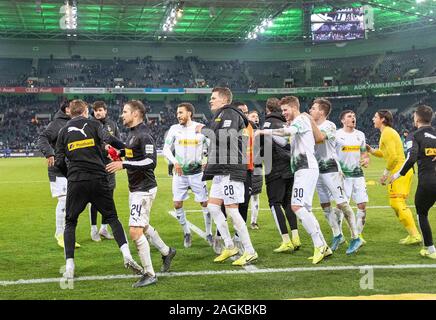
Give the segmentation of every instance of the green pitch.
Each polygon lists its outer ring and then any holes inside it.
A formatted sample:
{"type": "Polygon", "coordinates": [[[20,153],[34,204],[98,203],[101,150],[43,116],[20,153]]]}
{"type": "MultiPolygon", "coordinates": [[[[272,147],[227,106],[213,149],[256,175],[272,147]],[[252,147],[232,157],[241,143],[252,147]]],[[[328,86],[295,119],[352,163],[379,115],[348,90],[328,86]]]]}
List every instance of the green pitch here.
{"type": "MultiPolygon", "coordinates": [[[[307,258],[313,254],[311,240],[300,225],[300,234],[303,244],[300,250],[291,254],[276,254],[272,250],[278,246],[281,240],[269,210],[261,210],[258,219],[260,230],[250,230],[253,243],[259,255],[254,272],[224,273],[224,271],[245,270],[231,266],[231,261],[220,264],[213,263],[215,254],[203,239],[193,233],[193,246],[188,249],[183,248],[182,230],[178,223],[168,212],[172,207],[171,180],[168,176],[166,162],[161,157],[156,171],[158,182],[158,194],[152,209],[151,223],[158,231],[167,244],[176,248],[177,253],[172,266],[172,275],[160,276],[157,286],[139,289],[130,288],[135,278],[109,279],[115,275],[131,275],[122,267],[122,257],[114,241],[92,242],[90,238],[89,216],[87,211],[80,216],[76,239],[82,246],[76,253],[76,277],[103,277],[85,281],[75,281],[69,290],[59,282],[60,270],[64,263],[63,252],[54,239],[56,201],[51,198],[44,158],[34,159],[0,159],[0,299],[278,299],[408,293],[436,293],[433,268],[416,268],[409,265],[433,264],[433,260],[419,257],[419,246],[401,246],[397,241],[407,235],[390,208],[369,208],[364,236],[368,243],[355,255],[350,257],[345,255],[346,245],[342,246],[334,255],[317,265],[318,270],[308,269],[314,267],[307,258]],[[407,265],[405,269],[382,269],[374,268],[372,281],[356,267],[364,265],[396,266],[407,265]],[[19,284],[16,280],[53,279],[46,283],[19,284]],[[336,266],[357,268],[345,270],[328,269],[336,266]],[[276,270],[286,268],[304,268],[299,270],[276,270]]],[[[115,199],[120,219],[124,226],[128,226],[128,195],[126,172],[119,172],[117,176],[115,199]]],[[[388,206],[387,189],[377,183],[369,183],[368,188],[370,200],[369,206],[388,206]]],[[[384,163],[373,158],[370,167],[366,172],[367,180],[377,181],[384,163]]],[[[198,227],[204,230],[202,212],[187,212],[188,219],[198,227]]],[[[315,210],[326,239],[330,242],[331,234],[321,210],[315,210]]],[[[153,247],[152,256],[156,272],[161,268],[161,256],[153,247]]],[[[199,210],[192,196],[184,205],[187,210],[199,210]]],[[[433,207],[430,214],[430,222],[436,231],[436,211],[433,207]]],[[[261,197],[261,208],[268,209],[265,190],[261,197]]],[[[130,246],[135,259],[139,260],[132,242],[130,246]]],[[[314,198],[314,207],[319,207],[318,199],[314,198]]],[[[409,204],[413,205],[413,193],[409,199],[409,204]]],[[[349,232],[344,225],[345,236],[349,237],[349,232]]],[[[412,189],[416,188],[416,180],[412,189]]]]}

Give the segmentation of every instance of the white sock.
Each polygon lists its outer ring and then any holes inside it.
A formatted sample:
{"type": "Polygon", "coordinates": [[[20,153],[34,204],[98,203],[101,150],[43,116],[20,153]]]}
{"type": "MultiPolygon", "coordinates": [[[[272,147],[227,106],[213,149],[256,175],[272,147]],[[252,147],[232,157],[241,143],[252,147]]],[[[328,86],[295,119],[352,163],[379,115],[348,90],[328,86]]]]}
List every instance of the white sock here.
{"type": "Polygon", "coordinates": [[[356,215],[356,220],[357,230],[358,234],[362,234],[365,223],[366,217],[366,210],[364,210],[358,209],[356,215]]]}
{"type": "Polygon", "coordinates": [[[341,234],[341,230],[340,230],[337,218],[331,207],[330,206],[328,207],[323,208],[324,214],[327,221],[332,230],[333,236],[335,237],[340,235],[341,234]]]}
{"type": "Polygon", "coordinates": [[[282,231],[281,231],[279,223],[277,218],[277,214],[275,209],[274,206],[271,206],[270,208],[273,215],[274,220],[278,231],[279,233],[280,235],[282,231]]]}
{"type": "Polygon", "coordinates": [[[292,238],[299,237],[299,234],[298,229],[294,229],[296,230],[291,230],[292,238]]]}
{"type": "Polygon", "coordinates": [[[283,234],[281,235],[282,237],[282,242],[286,243],[291,241],[290,240],[289,234],[283,234]]]}
{"type": "Polygon", "coordinates": [[[342,234],[342,225],[344,217],[343,211],[336,207],[334,207],[333,209],[332,207],[332,212],[336,215],[338,223],[341,232],[342,234]]]}
{"type": "Polygon", "coordinates": [[[102,230],[107,231],[107,226],[109,225],[105,224],[101,224],[100,229],[100,231],[104,231],[102,230]]]}
{"type": "Polygon", "coordinates": [[[91,225],[91,232],[93,233],[97,233],[98,231],[97,226],[95,225],[91,225]]]}
{"type": "Polygon", "coordinates": [[[357,238],[359,233],[358,234],[356,223],[356,217],[352,209],[349,204],[346,201],[345,203],[340,205],[340,207],[344,215],[349,227],[352,239],[356,239],[357,238]]]}
{"type": "Polygon", "coordinates": [[[257,194],[251,196],[251,223],[257,223],[258,214],[259,210],[259,194],[257,194]]]}
{"type": "Polygon", "coordinates": [[[175,209],[176,216],[179,222],[183,229],[184,234],[189,234],[190,232],[189,224],[187,223],[186,218],[186,214],[183,208],[178,208],[180,209],[175,209]]]}
{"type": "Polygon", "coordinates": [[[246,253],[247,251],[250,255],[255,253],[248,231],[246,224],[241,215],[238,208],[226,208],[227,213],[232,219],[234,227],[237,232],[240,238],[246,253]]]}
{"type": "Polygon", "coordinates": [[[213,204],[208,204],[208,209],[210,213],[212,218],[214,221],[219,231],[224,242],[225,247],[229,249],[234,248],[234,244],[231,238],[227,222],[224,215],[221,210],[221,206],[220,206],[213,204]]]}
{"type": "Polygon", "coordinates": [[[150,243],[164,256],[168,255],[169,251],[169,248],[163,241],[156,230],[150,225],[149,225],[146,232],[146,235],[150,243]]]}
{"type": "Polygon", "coordinates": [[[208,207],[202,207],[202,210],[204,218],[205,227],[206,235],[211,235],[212,233],[212,219],[210,214],[207,208],[208,207]]]}
{"type": "Polygon", "coordinates": [[[320,231],[318,228],[319,225],[315,217],[312,212],[307,211],[307,209],[303,207],[302,207],[297,211],[295,213],[302,223],[303,226],[308,233],[311,237],[314,245],[316,247],[320,247],[324,245],[324,242],[322,236],[320,235],[320,231]]]}
{"type": "Polygon", "coordinates": [[[137,240],[135,242],[142,265],[145,271],[152,276],[156,275],[155,274],[152,263],[151,258],[150,251],[150,247],[146,237],[144,235],[140,235],[142,236],[137,240]]]}
{"type": "Polygon", "coordinates": [[[60,196],[62,197],[58,197],[58,202],[56,208],[56,236],[60,235],[64,233],[65,225],[65,219],[66,211],[65,213],[66,207],[66,196],[60,196]]]}
{"type": "Polygon", "coordinates": [[[434,253],[435,252],[436,252],[435,246],[433,244],[431,247],[430,245],[427,249],[430,254],[434,253]]]}
{"type": "Polygon", "coordinates": [[[69,270],[73,269],[73,271],[75,267],[74,263],[74,259],[73,258],[70,258],[66,259],[66,269],[69,270]]]}
{"type": "Polygon", "coordinates": [[[133,260],[128,244],[126,243],[127,244],[123,244],[120,248],[120,252],[121,250],[124,259],[127,260],[127,259],[129,260],[133,260]]]}
{"type": "MultiPolygon", "coordinates": [[[[315,217],[315,220],[318,232],[319,232],[319,235],[325,246],[326,244],[327,246],[327,243],[324,237],[319,224],[318,220],[315,217]]],[[[310,213],[311,211],[308,210],[310,213]]],[[[307,210],[307,208],[305,209],[307,210]]]]}

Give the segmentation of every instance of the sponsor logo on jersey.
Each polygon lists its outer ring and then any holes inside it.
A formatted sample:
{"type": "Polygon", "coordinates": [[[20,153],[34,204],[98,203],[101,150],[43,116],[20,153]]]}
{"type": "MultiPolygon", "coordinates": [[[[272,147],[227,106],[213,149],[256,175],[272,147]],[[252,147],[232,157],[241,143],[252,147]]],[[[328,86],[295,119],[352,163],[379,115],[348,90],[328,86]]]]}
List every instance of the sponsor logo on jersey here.
{"type": "Polygon", "coordinates": [[[87,123],[85,123],[83,127],[80,129],[76,127],[72,127],[74,126],[68,128],[68,133],[76,131],[79,132],[85,136],[83,137],[87,137],[87,136],[84,130],[87,125],[87,123]]]}
{"type": "Polygon", "coordinates": [[[78,149],[91,147],[95,146],[95,142],[94,139],[84,139],[86,140],[81,140],[69,143],[68,146],[68,150],[71,151],[78,149]]]}
{"type": "Polygon", "coordinates": [[[180,139],[178,143],[179,145],[184,146],[194,146],[198,145],[200,141],[197,139],[180,139]]]}
{"type": "Polygon", "coordinates": [[[342,152],[360,152],[361,150],[360,146],[343,146],[341,149],[342,152]]]}
{"type": "Polygon", "coordinates": [[[128,158],[133,158],[133,153],[132,149],[125,148],[125,156],[128,158]]]}
{"type": "Polygon", "coordinates": [[[436,148],[425,148],[425,155],[428,156],[436,156],[436,148]]]}
{"type": "Polygon", "coordinates": [[[425,137],[433,139],[436,139],[436,136],[433,135],[429,133],[425,132],[424,135],[425,137]]]}
{"type": "Polygon", "coordinates": [[[230,127],[232,122],[232,120],[224,120],[223,127],[222,125],[223,128],[230,127]]]}

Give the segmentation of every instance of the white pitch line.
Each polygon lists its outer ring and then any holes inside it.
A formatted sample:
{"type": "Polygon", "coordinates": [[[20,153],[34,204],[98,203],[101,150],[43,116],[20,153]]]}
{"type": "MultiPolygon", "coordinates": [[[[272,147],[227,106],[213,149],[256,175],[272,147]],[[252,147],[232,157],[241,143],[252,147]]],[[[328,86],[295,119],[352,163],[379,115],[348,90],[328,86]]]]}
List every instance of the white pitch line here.
{"type": "MultiPolygon", "coordinates": [[[[206,234],[199,228],[195,225],[190,222],[186,219],[186,222],[189,223],[189,226],[191,230],[197,234],[202,238],[205,240],[206,240],[206,234]]],[[[253,265],[247,265],[242,267],[248,271],[257,270],[257,268],[253,265]]],[[[174,211],[167,212],[177,220],[177,217],[174,211]]],[[[234,261],[237,259],[234,255],[233,257],[229,258],[233,261],[234,261]]],[[[198,210],[198,212],[202,212],[202,210],[198,210]]]]}
{"type": "MultiPolygon", "coordinates": [[[[405,264],[403,265],[371,265],[349,266],[314,267],[275,268],[267,268],[251,270],[232,270],[210,271],[195,271],[179,272],[157,273],[158,277],[166,277],[170,278],[175,277],[198,276],[228,275],[241,274],[283,273],[300,272],[340,271],[377,269],[380,270],[392,270],[415,269],[436,269],[436,264],[405,264]]],[[[39,279],[34,279],[10,281],[0,281],[0,286],[10,286],[30,284],[59,283],[66,281],[66,278],[43,278],[39,279]]],[[[110,275],[106,276],[89,276],[74,278],[74,281],[92,281],[115,280],[130,279],[137,278],[140,276],[134,275],[110,275]]]]}

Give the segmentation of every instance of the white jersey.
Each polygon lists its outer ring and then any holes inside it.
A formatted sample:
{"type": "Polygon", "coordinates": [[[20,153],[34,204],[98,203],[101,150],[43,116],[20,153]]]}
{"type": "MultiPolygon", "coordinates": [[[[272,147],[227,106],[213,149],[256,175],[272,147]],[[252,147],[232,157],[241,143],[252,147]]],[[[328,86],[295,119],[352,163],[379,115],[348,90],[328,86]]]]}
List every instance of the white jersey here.
{"type": "Polygon", "coordinates": [[[294,127],[297,131],[295,135],[291,139],[290,145],[291,147],[291,169],[293,173],[297,172],[298,170],[305,169],[318,169],[318,165],[314,154],[314,150],[315,142],[311,125],[309,118],[303,115],[298,115],[291,124],[290,127],[294,127]]]}
{"type": "Polygon", "coordinates": [[[181,165],[184,175],[190,175],[200,173],[202,170],[203,151],[206,146],[206,138],[204,135],[195,132],[195,128],[199,123],[192,121],[189,126],[183,126],[179,124],[172,125],[169,130],[166,137],[163,152],[169,161],[174,164],[177,163],[181,165]]]}
{"type": "Polygon", "coordinates": [[[315,145],[315,155],[319,166],[319,170],[321,174],[333,172],[338,172],[337,156],[336,151],[336,140],[335,142],[336,134],[336,126],[332,121],[326,120],[320,125],[318,125],[319,130],[326,135],[326,139],[322,142],[315,145]]]}
{"type": "Polygon", "coordinates": [[[363,171],[360,162],[361,156],[361,152],[366,152],[366,141],[364,133],[360,131],[355,129],[350,133],[346,132],[342,129],[336,131],[336,149],[340,165],[345,177],[363,177],[363,171]]]}

